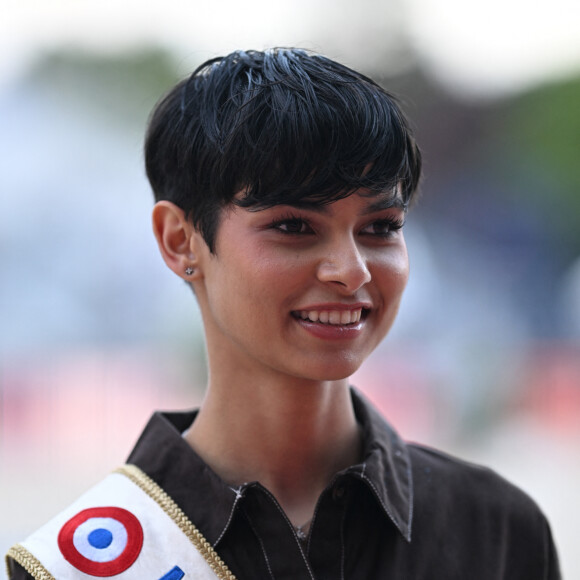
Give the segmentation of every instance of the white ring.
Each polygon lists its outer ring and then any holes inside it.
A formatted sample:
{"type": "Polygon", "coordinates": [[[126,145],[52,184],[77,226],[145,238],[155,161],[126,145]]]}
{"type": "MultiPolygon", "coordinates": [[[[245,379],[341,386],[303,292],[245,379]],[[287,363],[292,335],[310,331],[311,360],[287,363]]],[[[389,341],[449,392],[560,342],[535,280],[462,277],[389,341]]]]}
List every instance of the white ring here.
{"type": "Polygon", "coordinates": [[[100,563],[113,561],[121,555],[127,546],[128,536],[127,531],[124,525],[116,519],[104,517],[94,517],[87,520],[78,526],[73,535],[73,543],[78,552],[83,556],[91,561],[100,563]],[[112,540],[109,546],[101,549],[95,547],[89,543],[89,535],[94,531],[100,529],[104,529],[108,531],[112,534],[112,540]]]}

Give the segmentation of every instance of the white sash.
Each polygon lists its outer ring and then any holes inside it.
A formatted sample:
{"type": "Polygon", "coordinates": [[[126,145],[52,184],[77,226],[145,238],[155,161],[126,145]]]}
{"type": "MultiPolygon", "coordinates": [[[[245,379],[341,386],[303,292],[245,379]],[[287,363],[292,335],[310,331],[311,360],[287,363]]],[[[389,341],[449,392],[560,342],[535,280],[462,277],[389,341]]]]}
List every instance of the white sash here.
{"type": "Polygon", "coordinates": [[[38,580],[78,580],[110,576],[116,580],[223,580],[235,580],[233,575],[210,545],[170,497],[152,480],[135,466],[126,464],[87,492],[74,503],[21,543],[10,549],[7,556],[14,559],[38,580]]]}

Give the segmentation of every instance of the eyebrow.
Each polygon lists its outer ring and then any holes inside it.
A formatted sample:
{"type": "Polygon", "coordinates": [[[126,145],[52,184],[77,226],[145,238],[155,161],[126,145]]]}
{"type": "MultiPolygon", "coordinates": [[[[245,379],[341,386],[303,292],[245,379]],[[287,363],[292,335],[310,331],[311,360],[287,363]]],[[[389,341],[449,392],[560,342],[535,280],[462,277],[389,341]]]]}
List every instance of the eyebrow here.
{"type": "Polygon", "coordinates": [[[363,215],[367,215],[373,213],[388,209],[399,209],[405,212],[408,210],[408,203],[404,201],[401,197],[397,195],[398,196],[381,196],[368,206],[367,206],[363,212],[363,215]]]}
{"type": "MultiPolygon", "coordinates": [[[[408,210],[408,203],[403,200],[399,195],[383,195],[379,196],[362,211],[361,215],[367,215],[390,209],[399,209],[405,212],[408,210]]],[[[290,207],[293,207],[297,209],[303,209],[313,211],[320,214],[330,214],[329,204],[311,203],[307,201],[297,202],[298,203],[286,204],[290,207]]]]}

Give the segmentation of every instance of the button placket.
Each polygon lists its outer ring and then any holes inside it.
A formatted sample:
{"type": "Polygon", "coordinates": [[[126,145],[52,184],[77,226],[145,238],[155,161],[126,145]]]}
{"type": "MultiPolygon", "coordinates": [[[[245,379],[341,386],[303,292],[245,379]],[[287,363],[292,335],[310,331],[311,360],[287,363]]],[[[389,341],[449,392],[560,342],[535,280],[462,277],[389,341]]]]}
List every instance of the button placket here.
{"type": "Polygon", "coordinates": [[[308,547],[308,555],[315,573],[330,578],[341,579],[344,562],[344,529],[345,515],[349,494],[349,483],[340,475],[337,480],[330,485],[320,499],[319,504],[312,523],[308,547]]]}
{"type": "Polygon", "coordinates": [[[246,488],[244,499],[246,505],[245,514],[259,542],[272,578],[283,578],[290,577],[297,580],[315,580],[304,549],[296,535],[294,527],[271,492],[259,484],[253,484],[246,488]],[[289,540],[289,533],[294,537],[294,541],[289,540]]]}

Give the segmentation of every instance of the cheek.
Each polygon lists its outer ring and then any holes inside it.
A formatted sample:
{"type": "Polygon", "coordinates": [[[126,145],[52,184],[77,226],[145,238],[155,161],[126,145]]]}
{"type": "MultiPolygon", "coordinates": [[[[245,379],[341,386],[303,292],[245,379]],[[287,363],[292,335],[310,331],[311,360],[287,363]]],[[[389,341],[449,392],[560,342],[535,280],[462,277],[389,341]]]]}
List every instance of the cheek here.
{"type": "Polygon", "coordinates": [[[375,270],[378,281],[381,286],[386,293],[395,295],[400,294],[404,291],[409,277],[409,260],[405,249],[385,257],[378,263],[375,270]]]}
{"type": "Polygon", "coordinates": [[[236,251],[232,251],[221,269],[219,278],[213,288],[220,296],[220,305],[227,310],[235,309],[238,316],[251,315],[256,308],[265,308],[273,300],[279,300],[285,293],[291,282],[296,276],[296,272],[287,262],[279,260],[265,252],[260,252],[253,248],[245,253],[242,246],[236,251]]]}
{"type": "Polygon", "coordinates": [[[307,257],[296,252],[280,251],[276,252],[263,250],[252,253],[253,259],[244,265],[242,276],[244,276],[246,283],[252,284],[257,292],[265,296],[272,294],[281,297],[292,292],[293,288],[300,287],[312,272],[311,263],[307,257]]]}
{"type": "Polygon", "coordinates": [[[409,277],[410,270],[408,258],[407,258],[406,253],[404,257],[401,258],[398,265],[396,269],[395,275],[397,279],[402,291],[404,290],[407,284],[409,277]]]}

